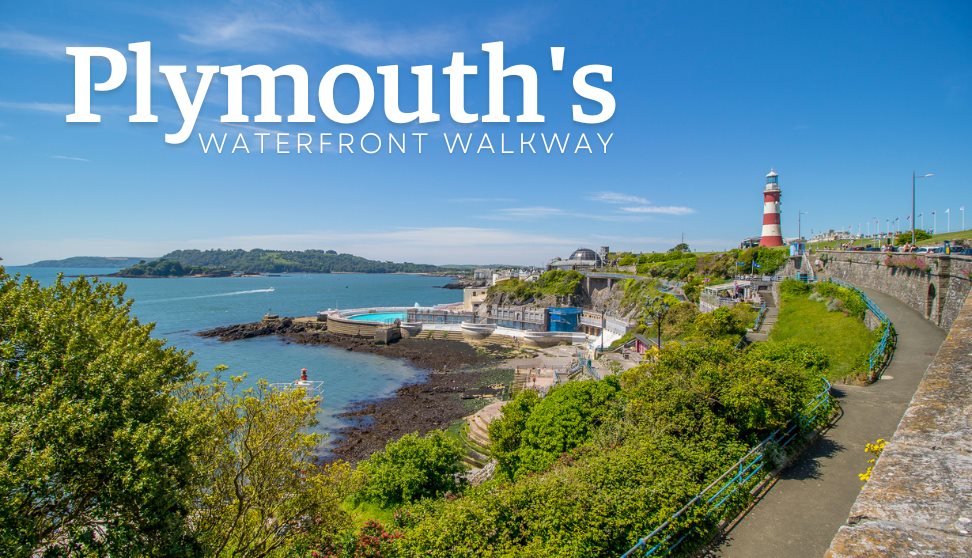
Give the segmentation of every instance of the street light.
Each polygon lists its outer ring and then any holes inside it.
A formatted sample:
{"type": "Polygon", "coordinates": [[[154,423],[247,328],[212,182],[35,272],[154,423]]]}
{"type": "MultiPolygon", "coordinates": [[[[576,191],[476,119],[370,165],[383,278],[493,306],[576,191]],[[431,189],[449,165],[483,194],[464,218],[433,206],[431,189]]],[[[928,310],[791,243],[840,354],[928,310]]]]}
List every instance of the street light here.
{"type": "Polygon", "coordinates": [[[932,211],[933,223],[932,234],[937,234],[937,218],[936,211],[932,211]]]}
{"type": "Polygon", "coordinates": [[[920,227],[923,231],[924,230],[923,219],[923,213],[919,213],[918,216],[919,219],[921,224],[920,227]]]}
{"type": "Polygon", "coordinates": [[[948,233],[952,232],[950,230],[950,208],[947,208],[945,211],[947,219],[947,228],[946,232],[948,233]]]}
{"type": "Polygon", "coordinates": [[[802,241],[802,234],[801,219],[802,215],[804,215],[808,214],[807,212],[799,211],[798,212],[798,242],[802,241]]]}
{"type": "Polygon", "coordinates": [[[662,346],[661,336],[662,332],[662,321],[668,312],[670,307],[664,296],[652,296],[647,302],[646,307],[647,312],[652,318],[656,326],[657,336],[656,344],[660,350],[662,346]]]}
{"type": "Polygon", "coordinates": [[[916,174],[913,170],[913,177],[912,200],[912,238],[911,243],[914,244],[915,242],[915,229],[914,225],[915,217],[915,202],[916,180],[919,178],[927,178],[935,175],[932,173],[928,173],[921,176],[916,176],[916,174]]]}

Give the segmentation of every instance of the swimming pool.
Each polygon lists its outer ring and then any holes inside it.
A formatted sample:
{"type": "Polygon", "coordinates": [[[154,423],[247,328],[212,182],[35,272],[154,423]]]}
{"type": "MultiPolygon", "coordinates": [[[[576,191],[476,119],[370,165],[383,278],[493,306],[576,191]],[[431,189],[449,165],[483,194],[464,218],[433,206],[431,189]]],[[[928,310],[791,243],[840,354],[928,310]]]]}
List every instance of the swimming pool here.
{"type": "Polygon", "coordinates": [[[346,319],[355,321],[376,322],[390,324],[398,320],[405,322],[407,317],[405,312],[384,312],[380,313],[373,313],[359,314],[347,317],[346,319]]]}

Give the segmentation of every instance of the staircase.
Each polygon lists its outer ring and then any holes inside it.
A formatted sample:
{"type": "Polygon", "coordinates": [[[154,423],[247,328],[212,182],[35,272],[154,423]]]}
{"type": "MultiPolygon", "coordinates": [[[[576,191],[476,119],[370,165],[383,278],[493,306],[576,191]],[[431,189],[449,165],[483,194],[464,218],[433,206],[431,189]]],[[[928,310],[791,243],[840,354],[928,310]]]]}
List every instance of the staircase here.
{"type": "Polygon", "coordinates": [[[488,431],[488,424],[500,416],[502,407],[506,402],[501,400],[488,405],[476,413],[466,418],[466,423],[460,432],[460,438],[465,447],[466,453],[463,459],[464,463],[471,469],[478,469],[484,467],[490,460],[488,447],[490,443],[488,431]]]}
{"type": "Polygon", "coordinates": [[[424,329],[412,337],[416,339],[433,339],[446,340],[463,341],[463,336],[461,331],[441,330],[424,329]]]}
{"type": "Polygon", "coordinates": [[[779,310],[774,293],[771,291],[760,291],[759,295],[766,307],[764,316],[757,329],[747,332],[746,338],[749,343],[766,340],[770,332],[778,319],[779,310]]]}

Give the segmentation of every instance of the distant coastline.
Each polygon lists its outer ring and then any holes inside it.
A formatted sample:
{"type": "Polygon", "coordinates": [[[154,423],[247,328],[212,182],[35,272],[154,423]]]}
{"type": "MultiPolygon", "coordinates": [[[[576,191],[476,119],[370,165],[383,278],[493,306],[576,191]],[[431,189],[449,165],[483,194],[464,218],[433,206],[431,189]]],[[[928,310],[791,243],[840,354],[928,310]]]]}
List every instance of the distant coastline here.
{"type": "Polygon", "coordinates": [[[25,267],[62,268],[124,268],[137,264],[141,261],[149,261],[155,258],[133,257],[112,257],[90,256],[76,256],[62,259],[43,260],[21,266],[25,267]]]}

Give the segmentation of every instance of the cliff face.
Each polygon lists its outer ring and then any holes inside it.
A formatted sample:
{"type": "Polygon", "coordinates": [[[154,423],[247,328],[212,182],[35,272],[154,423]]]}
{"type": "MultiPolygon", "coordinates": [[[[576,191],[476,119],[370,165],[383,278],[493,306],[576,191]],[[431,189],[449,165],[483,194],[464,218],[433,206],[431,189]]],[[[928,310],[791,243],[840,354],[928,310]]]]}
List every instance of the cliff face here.
{"type": "Polygon", "coordinates": [[[480,305],[479,315],[485,317],[490,306],[515,306],[537,308],[560,307],[590,307],[591,301],[582,289],[578,289],[574,294],[563,296],[546,295],[521,298],[506,292],[491,293],[487,295],[484,304],[480,305]]]}
{"type": "Polygon", "coordinates": [[[594,291],[591,296],[591,303],[590,307],[594,310],[612,316],[630,319],[636,318],[640,313],[642,309],[641,305],[636,302],[628,301],[624,301],[625,290],[622,283],[617,283],[610,289],[602,289],[594,291]]]}

